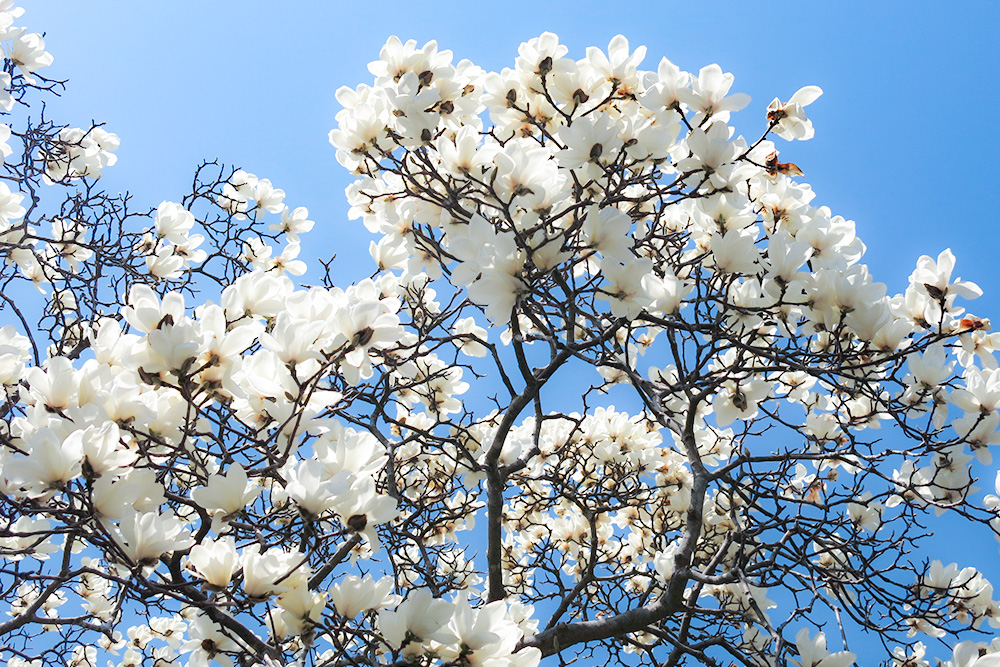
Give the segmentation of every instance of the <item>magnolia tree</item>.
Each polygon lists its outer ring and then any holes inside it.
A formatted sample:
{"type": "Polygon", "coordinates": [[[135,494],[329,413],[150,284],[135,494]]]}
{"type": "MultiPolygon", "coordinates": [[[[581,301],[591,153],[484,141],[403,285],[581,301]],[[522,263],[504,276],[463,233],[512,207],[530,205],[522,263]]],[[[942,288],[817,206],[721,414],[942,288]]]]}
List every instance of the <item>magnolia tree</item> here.
{"type": "Polygon", "coordinates": [[[330,135],[339,162],[357,178],[347,191],[351,213],[379,238],[369,248],[378,268],[371,278],[340,288],[328,272],[303,285],[302,237],[317,247],[330,237],[266,179],[210,162],[199,167],[190,192],[147,211],[99,188],[101,170],[114,164],[118,137],[101,127],[71,128],[47,119],[40,104],[63,85],[37,73],[52,61],[40,36],[14,26],[22,12],[6,0],[0,5],[4,57],[0,245],[5,324],[0,331],[0,378],[4,391],[0,440],[0,653],[9,665],[482,665],[593,664],[845,667],[862,655],[865,665],[980,667],[1000,665],[1000,642],[982,634],[1000,621],[992,585],[975,568],[928,559],[921,551],[935,515],[986,534],[1000,530],[997,496],[978,493],[977,477],[993,478],[990,446],[1000,442],[1000,376],[988,324],[957,303],[981,294],[975,285],[955,278],[952,252],[920,258],[904,293],[893,296],[870,275],[854,225],[821,205],[771,141],[809,140],[814,130],[803,109],[822,93],[811,85],[751,117],[751,139],[735,132],[729,117],[750,103],[717,64],[690,75],[664,59],[649,72],[623,36],[577,60],[548,32],[520,46],[513,68],[489,73],[429,44],[390,40],[370,68],[375,82],[337,92],[343,108],[330,135]]]}

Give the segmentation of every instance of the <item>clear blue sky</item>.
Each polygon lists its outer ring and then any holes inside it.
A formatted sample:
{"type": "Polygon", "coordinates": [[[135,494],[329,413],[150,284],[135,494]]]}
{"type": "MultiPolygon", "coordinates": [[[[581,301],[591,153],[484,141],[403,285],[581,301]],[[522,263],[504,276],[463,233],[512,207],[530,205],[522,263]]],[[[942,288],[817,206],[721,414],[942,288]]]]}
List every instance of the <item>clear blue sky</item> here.
{"type": "MultiPolygon", "coordinates": [[[[476,3],[211,0],[166,2],[47,0],[28,4],[20,23],[47,34],[46,43],[56,62],[45,74],[70,80],[68,94],[50,108],[51,117],[77,126],[101,120],[122,138],[118,165],[106,173],[106,187],[133,191],[139,208],[182,196],[200,159],[217,157],[268,179],[287,192],[287,204],[307,206],[318,224],[312,240],[333,236],[346,282],[368,274],[367,236],[360,224],[347,221],[343,190],[349,181],[326,138],[338,107],[333,94],[339,86],[371,82],[366,68],[388,36],[432,40],[489,70],[512,66],[518,44],[547,30],[556,32],[577,58],[592,44],[603,48],[617,32],[649,48],[644,66],[652,70],[663,55],[690,72],[715,61],[736,75],[734,90],[751,94],[753,102],[732,121],[748,137],[764,127],[764,110],[773,96],[786,99],[802,85],[819,84],[826,94],[808,110],[817,130],[814,141],[783,145],[782,159],[797,162],[818,195],[815,201],[856,222],[873,274],[894,292],[901,290],[918,257],[952,247],[958,258],[958,274],[979,283],[987,293],[972,309],[1000,325],[1000,262],[997,258],[999,176],[993,161],[999,153],[1000,91],[995,70],[1000,60],[1000,3],[988,2],[653,2],[552,2],[476,3]]],[[[934,556],[980,566],[997,559],[996,544],[987,538],[979,554],[942,552],[934,556]]],[[[990,576],[1000,587],[1000,572],[990,576]]]]}

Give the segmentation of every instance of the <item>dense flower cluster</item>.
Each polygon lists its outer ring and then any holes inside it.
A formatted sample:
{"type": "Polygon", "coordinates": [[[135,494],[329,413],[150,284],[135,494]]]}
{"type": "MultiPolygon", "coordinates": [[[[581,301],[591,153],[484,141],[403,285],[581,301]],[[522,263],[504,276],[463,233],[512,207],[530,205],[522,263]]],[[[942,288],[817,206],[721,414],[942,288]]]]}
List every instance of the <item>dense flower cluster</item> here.
{"type": "MultiPolygon", "coordinates": [[[[899,644],[887,659],[909,667],[929,666],[919,635],[950,640],[952,667],[997,665],[998,643],[961,641],[961,631],[1000,626],[1000,606],[987,579],[972,567],[911,560],[924,514],[947,514],[1000,531],[1000,500],[974,487],[1000,441],[1000,376],[988,324],[958,303],[981,295],[978,287],[955,276],[951,251],[920,259],[903,294],[891,295],[869,272],[854,223],[812,203],[815,195],[770,139],[807,140],[815,133],[805,110],[822,92],[811,85],[760,110],[761,134],[749,140],[733,130],[731,116],[751,103],[717,64],[688,74],[664,58],[653,72],[639,69],[646,53],[620,37],[574,61],[554,34],[522,43],[513,68],[489,73],[436,47],[390,39],[371,68],[374,84],[338,90],[337,160],[358,178],[347,191],[352,213],[379,237],[369,248],[379,272],[348,287],[303,284],[302,237],[315,227],[306,208],[286,205],[284,191],[246,171],[202,164],[192,194],[139,215],[93,187],[114,161],[119,138],[104,130],[49,126],[18,134],[28,171],[17,192],[0,183],[0,244],[6,275],[46,294],[41,323],[0,326],[0,378],[5,398],[0,436],[0,583],[8,620],[0,621],[1,653],[10,665],[419,664],[530,667],[553,655],[629,656],[637,664],[724,664],[847,667],[858,657],[832,637],[873,631],[899,644]],[[76,203],[47,216],[34,202],[59,187],[76,203]],[[905,444],[888,447],[872,432],[891,424],[905,444]]],[[[51,62],[40,37],[10,27],[22,11],[2,2],[9,111],[51,83],[32,73],[51,62]]]]}

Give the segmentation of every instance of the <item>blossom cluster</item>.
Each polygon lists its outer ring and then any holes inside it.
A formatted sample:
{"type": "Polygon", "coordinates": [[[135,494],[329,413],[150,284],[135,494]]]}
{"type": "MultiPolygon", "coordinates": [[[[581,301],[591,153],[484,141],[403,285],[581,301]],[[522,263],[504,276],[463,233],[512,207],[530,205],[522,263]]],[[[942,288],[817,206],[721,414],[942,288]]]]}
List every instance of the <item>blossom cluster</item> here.
{"type": "Polygon", "coordinates": [[[104,168],[114,165],[118,161],[114,153],[120,145],[119,137],[98,127],[88,131],[80,128],[64,128],[59,132],[54,149],[45,156],[46,165],[45,178],[51,183],[83,178],[100,179],[104,168]]]}
{"type": "MultiPolygon", "coordinates": [[[[822,92],[810,85],[760,110],[758,139],[739,135],[730,121],[751,103],[718,64],[690,74],[663,58],[654,71],[640,69],[646,52],[620,37],[574,61],[554,34],[522,43],[513,67],[490,73],[437,47],[391,38],[370,67],[373,83],[337,91],[343,108],[330,135],[339,162],[357,178],[347,191],[352,215],[379,237],[369,247],[378,272],[347,287],[303,284],[302,238],[315,224],[265,177],[208,163],[199,168],[193,193],[139,215],[90,187],[114,161],[119,138],[101,128],[46,127],[36,138],[44,157],[24,183],[71,192],[59,214],[28,213],[25,193],[0,184],[0,230],[5,266],[47,294],[48,350],[25,323],[0,326],[0,378],[5,400],[0,438],[0,575],[10,637],[7,662],[18,667],[64,659],[69,665],[211,664],[438,664],[533,667],[549,656],[630,654],[637,664],[737,661],[754,666],[847,667],[858,654],[810,627],[843,620],[900,643],[891,659],[898,665],[928,665],[919,635],[949,640],[954,666],[996,664],[997,644],[959,641],[959,632],[1000,626],[992,585],[975,567],[912,562],[921,516],[947,514],[1000,531],[1000,500],[974,486],[1000,443],[1000,378],[989,321],[964,310],[981,289],[957,277],[951,250],[919,258],[905,291],[894,295],[869,272],[855,224],[817,203],[797,164],[781,161],[775,140],[808,140],[815,132],[805,110],[822,92]],[[62,644],[36,648],[27,628],[53,629],[62,644]],[[879,442],[891,424],[905,443],[879,442]]],[[[40,38],[9,27],[21,12],[4,1],[0,13],[16,98],[45,88],[31,73],[50,62],[40,38]]]]}
{"type": "MultiPolygon", "coordinates": [[[[743,461],[750,425],[774,416],[803,440],[803,450],[781,452],[793,465],[778,477],[751,477],[781,499],[819,508],[839,507],[842,529],[872,534],[859,548],[838,535],[802,542],[812,568],[839,582],[825,587],[831,597],[853,599],[844,584],[865,548],[877,553],[879,528],[911,508],[932,508],[937,513],[965,506],[975,491],[972,460],[989,466],[997,425],[990,388],[997,340],[986,320],[967,313],[957,300],[979,297],[979,287],[955,277],[951,250],[920,258],[904,293],[891,296],[863,262],[865,248],[851,222],[812,202],[815,196],[796,164],[782,161],[770,136],[805,141],[815,133],[804,109],[822,94],[814,85],[767,106],[765,135],[747,140],[730,126],[731,115],[749,105],[749,97],[731,91],[733,77],[714,64],[688,74],[664,58],[654,72],[638,69],[645,52],[620,37],[574,62],[556,36],[548,33],[521,45],[514,68],[491,74],[436,47],[391,39],[371,67],[374,84],[337,91],[344,108],[330,137],[341,163],[359,177],[347,192],[353,211],[378,238],[371,250],[381,270],[445,280],[471,300],[507,343],[541,341],[581,357],[610,332],[613,345],[589,358],[609,387],[627,383],[642,394],[647,412],[637,417],[604,412],[538,415],[514,427],[496,413],[469,428],[463,448],[478,461],[471,479],[495,459],[520,491],[504,504],[504,589],[540,595],[551,578],[552,548],[562,554],[557,568],[579,584],[596,573],[633,593],[668,587],[675,568],[694,562],[734,568],[747,551],[764,556],[767,540],[731,536],[764,508],[753,505],[761,490],[733,483],[725,472],[743,461]],[[926,446],[902,454],[876,453],[858,440],[890,419],[925,434],[926,446]],[[722,470],[699,496],[700,538],[693,554],[681,555],[698,468],[722,470]],[[865,491],[879,460],[896,465],[892,477],[865,491]],[[640,367],[640,360],[664,354],[675,361],[640,367]]],[[[768,626],[761,589],[745,584],[704,587],[716,603],[768,626]]],[[[971,615],[949,608],[948,619],[965,625],[998,620],[990,594],[978,594],[986,605],[971,615]]],[[[931,627],[929,606],[914,605],[903,624],[931,627]]],[[[969,594],[954,580],[943,588],[954,601],[969,594]]]]}

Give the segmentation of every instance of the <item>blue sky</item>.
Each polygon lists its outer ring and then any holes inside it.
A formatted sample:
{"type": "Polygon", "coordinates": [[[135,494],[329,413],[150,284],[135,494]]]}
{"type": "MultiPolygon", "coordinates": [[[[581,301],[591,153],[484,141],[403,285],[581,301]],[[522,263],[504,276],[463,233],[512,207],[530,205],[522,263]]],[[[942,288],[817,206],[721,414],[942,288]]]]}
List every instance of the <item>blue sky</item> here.
{"type": "MultiPolygon", "coordinates": [[[[856,222],[874,276],[900,292],[918,257],[951,247],[958,258],[958,274],[979,283],[987,294],[971,310],[1000,324],[1000,262],[996,259],[998,173],[992,161],[999,152],[1000,91],[994,70],[999,60],[1000,3],[878,2],[643,2],[453,3],[407,2],[345,3],[316,0],[290,3],[227,0],[166,2],[47,0],[29,5],[20,23],[44,33],[55,63],[45,74],[70,80],[67,94],[48,109],[51,117],[78,127],[101,120],[122,139],[117,166],[107,171],[105,187],[133,191],[138,209],[183,196],[199,160],[217,158],[268,179],[287,192],[287,204],[308,206],[317,225],[312,241],[330,238],[346,283],[371,273],[367,236],[360,223],[347,221],[343,189],[349,182],[325,136],[334,125],[336,88],[371,81],[367,68],[388,36],[432,40],[489,70],[512,65],[518,44],[546,30],[556,32],[577,58],[592,44],[603,48],[617,32],[649,48],[644,67],[652,70],[663,55],[690,72],[715,61],[737,76],[733,90],[750,94],[754,101],[732,121],[748,137],[764,127],[764,110],[773,97],[786,99],[802,85],[818,84],[826,94],[808,109],[817,131],[814,141],[782,144],[782,160],[797,162],[817,193],[817,202],[856,222]]],[[[981,558],[996,561],[996,545],[987,538],[981,558]]],[[[969,563],[970,553],[937,556],[969,563]]]]}

